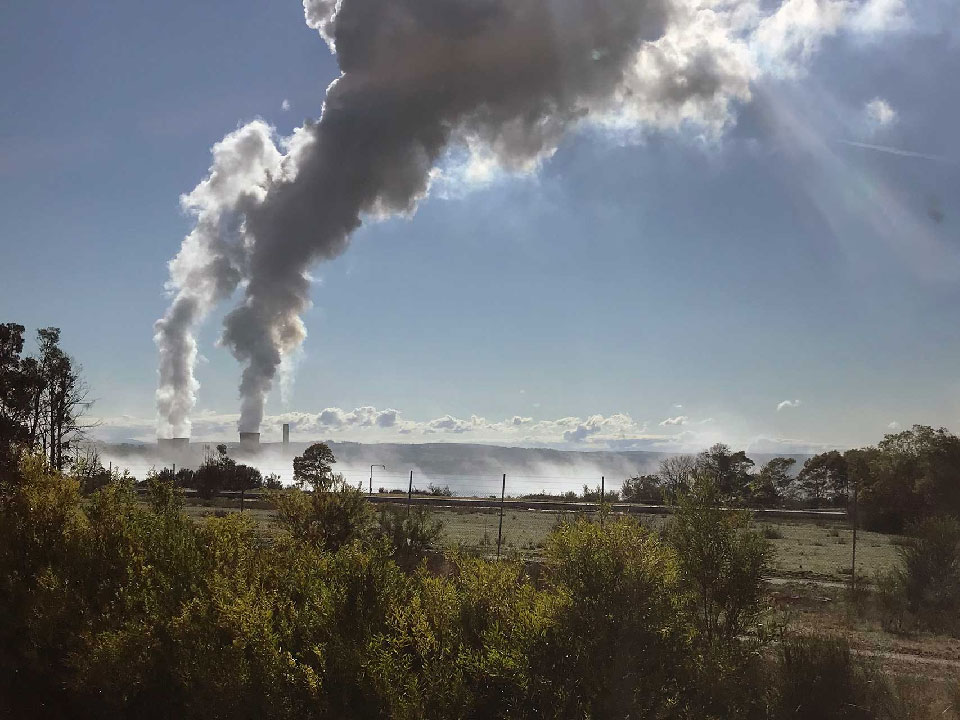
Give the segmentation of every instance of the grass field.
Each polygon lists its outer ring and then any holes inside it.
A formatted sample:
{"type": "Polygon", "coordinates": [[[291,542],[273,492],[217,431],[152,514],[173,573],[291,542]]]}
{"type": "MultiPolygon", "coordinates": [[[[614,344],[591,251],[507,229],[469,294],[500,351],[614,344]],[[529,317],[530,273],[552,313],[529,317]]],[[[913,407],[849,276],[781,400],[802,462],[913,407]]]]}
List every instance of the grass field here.
{"type": "MultiPolygon", "coordinates": [[[[766,520],[755,525],[770,539],[774,552],[771,570],[775,576],[838,581],[849,579],[852,544],[852,531],[842,523],[807,520],[766,520]]],[[[445,524],[441,541],[445,548],[451,549],[460,547],[494,552],[497,544],[499,511],[495,509],[434,509],[430,514],[445,524]]],[[[547,534],[562,518],[571,518],[573,514],[541,511],[508,510],[504,513],[502,543],[503,552],[517,552],[536,558],[547,534]]],[[[896,561],[898,537],[862,531],[858,534],[857,563],[858,573],[870,579],[876,572],[888,570],[896,561]]],[[[191,515],[197,517],[237,511],[238,507],[236,500],[219,499],[208,503],[189,502],[184,509],[191,515]]],[[[272,511],[262,502],[247,502],[245,511],[253,516],[265,537],[270,537],[277,532],[272,511]]],[[[637,515],[642,524],[653,529],[661,529],[670,517],[658,515],[637,515]]]]}

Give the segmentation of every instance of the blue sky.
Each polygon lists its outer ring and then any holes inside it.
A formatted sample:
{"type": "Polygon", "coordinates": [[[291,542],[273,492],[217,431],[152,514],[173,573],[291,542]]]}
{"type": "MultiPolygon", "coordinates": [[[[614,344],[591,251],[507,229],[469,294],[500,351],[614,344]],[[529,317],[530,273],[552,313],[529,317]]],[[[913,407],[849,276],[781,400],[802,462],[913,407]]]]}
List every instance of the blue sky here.
{"type": "MultiPolygon", "coordinates": [[[[361,440],[472,441],[575,447],[697,448],[719,440],[761,451],[872,443],[892,428],[918,422],[960,429],[960,167],[957,8],[925,1],[900,9],[897,21],[873,30],[823,32],[795,66],[769,69],[751,80],[749,101],[737,102],[723,131],[706,137],[701,127],[644,127],[629,135],[588,128],[567,135],[533,173],[494,172],[485,182],[441,181],[413,216],[365,223],[343,256],[313,268],[312,308],[303,317],[308,334],[288,393],[276,388],[267,402],[266,437],[285,419],[294,421],[294,436],[361,440]]],[[[211,145],[240,124],[260,116],[283,135],[320,113],[325,89],[339,70],[297,2],[44,3],[13,0],[0,8],[0,180],[0,306],[5,321],[62,327],[64,346],[83,364],[106,439],[154,436],[157,355],[151,326],[165,312],[167,265],[193,224],[178,203],[208,172],[211,145]]],[[[199,399],[194,415],[194,437],[232,437],[236,428],[238,365],[217,342],[226,305],[209,317],[200,330],[199,399]]]]}

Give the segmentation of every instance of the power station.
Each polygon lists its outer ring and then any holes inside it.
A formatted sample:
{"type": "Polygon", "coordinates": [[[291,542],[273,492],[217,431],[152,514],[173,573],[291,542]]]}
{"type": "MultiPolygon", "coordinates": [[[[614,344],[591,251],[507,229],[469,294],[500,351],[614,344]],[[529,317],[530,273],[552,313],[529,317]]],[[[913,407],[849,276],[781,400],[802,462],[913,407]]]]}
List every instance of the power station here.
{"type": "Polygon", "coordinates": [[[241,432],[239,434],[240,444],[240,448],[243,452],[254,453],[259,451],[260,443],[260,432],[241,432]]]}
{"type": "Polygon", "coordinates": [[[177,437],[173,438],[158,438],[157,442],[160,453],[166,455],[181,455],[187,452],[189,448],[189,438],[185,437],[177,437]]]}

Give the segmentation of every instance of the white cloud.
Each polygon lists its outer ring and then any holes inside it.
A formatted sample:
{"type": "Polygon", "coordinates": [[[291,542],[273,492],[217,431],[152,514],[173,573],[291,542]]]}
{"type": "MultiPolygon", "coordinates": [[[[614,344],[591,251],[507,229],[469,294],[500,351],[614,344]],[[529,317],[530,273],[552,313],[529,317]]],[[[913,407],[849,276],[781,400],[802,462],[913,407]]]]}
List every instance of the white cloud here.
{"type": "Polygon", "coordinates": [[[379,410],[369,406],[364,406],[348,412],[338,408],[327,408],[318,413],[311,420],[309,415],[305,416],[301,415],[295,422],[299,428],[335,429],[365,427],[375,427],[386,428],[393,427],[397,422],[398,411],[393,409],[379,410]]]}
{"type": "Polygon", "coordinates": [[[864,111],[868,121],[873,127],[882,128],[897,123],[898,115],[895,109],[883,98],[877,97],[865,104],[864,111]]]}
{"type": "Polygon", "coordinates": [[[802,439],[759,436],[749,440],[744,448],[748,454],[753,453],[787,454],[802,453],[814,454],[837,448],[836,446],[823,443],[806,441],[802,439]]]}
{"type": "Polygon", "coordinates": [[[281,110],[284,111],[289,111],[291,107],[291,105],[288,99],[284,99],[281,104],[281,110]]]}
{"type": "Polygon", "coordinates": [[[778,412],[784,409],[795,408],[799,407],[803,403],[798,399],[794,400],[785,400],[778,403],[776,408],[778,412]]]}
{"type": "Polygon", "coordinates": [[[903,0],[867,0],[863,2],[852,2],[848,0],[786,0],[776,11],[760,20],[750,38],[750,45],[760,71],[787,76],[801,74],[824,38],[847,32],[867,37],[907,28],[909,23],[903,0]]]}
{"type": "Polygon", "coordinates": [[[674,417],[665,419],[659,423],[662,426],[681,426],[687,423],[689,419],[688,416],[681,415],[674,417]]]}
{"type": "Polygon", "coordinates": [[[896,421],[891,421],[887,426],[888,430],[895,432],[899,432],[902,428],[901,424],[896,421]]]}

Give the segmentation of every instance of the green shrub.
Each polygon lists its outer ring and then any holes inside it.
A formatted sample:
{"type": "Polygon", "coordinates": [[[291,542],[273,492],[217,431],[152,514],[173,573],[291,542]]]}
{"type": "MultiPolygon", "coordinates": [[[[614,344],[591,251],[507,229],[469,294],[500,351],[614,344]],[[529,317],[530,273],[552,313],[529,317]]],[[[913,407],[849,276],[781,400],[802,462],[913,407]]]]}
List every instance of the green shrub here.
{"type": "Polygon", "coordinates": [[[347,484],[342,475],[333,475],[327,481],[308,492],[297,488],[290,488],[271,492],[269,496],[276,509],[277,522],[296,539],[316,545],[325,550],[333,551],[355,540],[368,537],[374,526],[374,515],[372,507],[361,491],[347,484]]]}
{"type": "Polygon", "coordinates": [[[604,527],[582,518],[558,525],[545,542],[545,551],[548,561],[547,584],[551,597],[553,619],[535,653],[538,702],[545,707],[563,708],[562,716],[599,717],[656,717],[680,704],[681,684],[689,659],[687,639],[674,603],[678,589],[676,561],[672,552],[655,536],[630,517],[610,519],[604,527]]]}
{"type": "Polygon", "coordinates": [[[739,515],[719,510],[707,488],[696,489],[683,503],[666,541],[629,518],[607,518],[604,527],[583,517],[560,523],[544,543],[545,562],[535,583],[519,559],[495,562],[464,554],[450,557],[444,573],[402,569],[396,547],[426,546],[435,526],[424,513],[385,516],[386,537],[368,532],[367,514],[341,486],[313,493],[285,492],[288,531],[265,545],[250,518],[237,513],[195,521],[185,514],[171,481],[151,482],[151,503],[139,502],[131,484],[117,480],[84,499],[76,480],[46,470],[42,460],[26,460],[0,499],[0,713],[19,717],[270,718],[687,718],[760,717],[768,700],[774,717],[797,717],[796,708],[816,693],[833,698],[836,707],[865,707],[874,714],[817,715],[818,704],[805,717],[906,717],[902,697],[863,685],[874,676],[844,649],[787,645],[773,672],[774,691],[767,693],[760,671],[761,646],[744,638],[756,616],[765,545],[739,515]]]}
{"type": "Polygon", "coordinates": [[[680,577],[693,602],[695,621],[701,635],[708,644],[730,645],[756,621],[762,609],[763,575],[769,562],[770,546],[761,534],[749,529],[749,515],[744,511],[731,511],[721,507],[719,492],[709,477],[696,477],[691,489],[679,496],[677,510],[668,531],[669,540],[676,552],[680,577]]]}
{"type": "Polygon", "coordinates": [[[906,543],[897,548],[902,563],[898,573],[900,586],[907,606],[922,624],[931,629],[957,632],[960,628],[960,521],[950,517],[941,516],[926,519],[913,528],[906,543]]]}
{"type": "Polygon", "coordinates": [[[443,522],[432,518],[428,510],[422,507],[404,508],[385,502],[379,509],[379,521],[380,533],[390,544],[398,561],[406,565],[417,562],[431,546],[437,542],[443,532],[443,522]]]}
{"type": "Polygon", "coordinates": [[[775,526],[769,525],[764,525],[760,530],[762,537],[768,540],[776,540],[785,538],[783,531],[775,526]]]}
{"type": "Polygon", "coordinates": [[[786,638],[780,646],[773,679],[773,717],[785,720],[792,718],[816,718],[820,720],[866,720],[901,717],[894,709],[896,702],[890,688],[877,670],[856,657],[842,638],[798,635],[786,638]]]}

